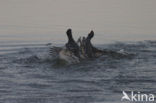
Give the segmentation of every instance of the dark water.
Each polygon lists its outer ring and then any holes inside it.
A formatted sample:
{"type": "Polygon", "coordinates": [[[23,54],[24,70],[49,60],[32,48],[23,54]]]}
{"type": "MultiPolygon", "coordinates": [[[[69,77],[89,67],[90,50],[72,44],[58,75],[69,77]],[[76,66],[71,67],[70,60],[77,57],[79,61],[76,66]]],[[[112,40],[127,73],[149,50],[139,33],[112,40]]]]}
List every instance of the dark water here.
{"type": "Polygon", "coordinates": [[[125,57],[125,58],[105,56],[92,60],[81,61],[81,63],[73,65],[58,67],[53,66],[53,58],[48,54],[50,46],[48,46],[45,44],[19,44],[13,45],[9,44],[5,45],[0,45],[0,102],[5,103],[121,103],[122,91],[139,91],[145,93],[149,93],[156,94],[156,41],[143,41],[139,42],[118,42],[113,44],[99,45],[100,48],[118,51],[122,49],[129,53],[136,54],[132,57],[125,57]]]}

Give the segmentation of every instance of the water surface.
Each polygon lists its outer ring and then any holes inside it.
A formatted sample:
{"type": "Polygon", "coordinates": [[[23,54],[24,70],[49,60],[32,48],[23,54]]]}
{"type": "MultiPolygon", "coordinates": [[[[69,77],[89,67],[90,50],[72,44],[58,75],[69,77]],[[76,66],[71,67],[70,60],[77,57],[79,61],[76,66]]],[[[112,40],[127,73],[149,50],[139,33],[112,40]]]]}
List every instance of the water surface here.
{"type": "Polygon", "coordinates": [[[156,53],[156,29],[156,9],[156,0],[63,0],[1,0],[0,3],[0,102],[5,103],[117,103],[121,103],[122,91],[139,91],[145,93],[151,93],[156,94],[156,53]],[[58,68],[54,66],[53,58],[49,54],[50,46],[46,45],[48,43],[52,43],[53,46],[64,45],[67,40],[65,32],[68,28],[72,28],[74,37],[76,39],[80,36],[86,36],[93,29],[95,33],[95,37],[92,42],[98,47],[102,49],[114,50],[116,51],[123,50],[129,53],[136,54],[132,57],[126,58],[120,58],[105,56],[92,60],[87,60],[75,65],[63,66],[58,68]]]}
{"type": "MultiPolygon", "coordinates": [[[[5,103],[53,103],[116,103],[121,103],[122,91],[140,91],[147,94],[151,93],[156,94],[156,77],[155,73],[156,61],[156,41],[144,41],[140,42],[120,42],[112,44],[99,45],[99,48],[118,51],[122,49],[129,53],[135,54],[134,56],[126,57],[108,56],[106,55],[96,59],[82,61],[81,63],[73,65],[56,67],[54,64],[53,57],[48,54],[50,47],[43,44],[36,45],[30,44],[20,45],[16,45],[8,50],[2,49],[0,57],[1,64],[0,65],[0,96],[1,94],[0,102],[5,103]]],[[[6,48],[7,46],[1,46],[1,48],[6,48]]]]}

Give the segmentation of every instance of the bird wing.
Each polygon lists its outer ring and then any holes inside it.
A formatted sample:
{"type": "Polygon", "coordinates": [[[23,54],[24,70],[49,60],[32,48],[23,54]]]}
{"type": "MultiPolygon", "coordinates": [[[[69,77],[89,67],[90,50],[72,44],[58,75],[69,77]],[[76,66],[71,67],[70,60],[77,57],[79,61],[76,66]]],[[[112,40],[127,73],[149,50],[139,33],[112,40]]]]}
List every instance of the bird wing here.
{"type": "Polygon", "coordinates": [[[59,53],[62,49],[62,47],[56,47],[54,46],[50,48],[50,53],[48,53],[52,56],[54,56],[54,57],[59,55],[59,53]]]}

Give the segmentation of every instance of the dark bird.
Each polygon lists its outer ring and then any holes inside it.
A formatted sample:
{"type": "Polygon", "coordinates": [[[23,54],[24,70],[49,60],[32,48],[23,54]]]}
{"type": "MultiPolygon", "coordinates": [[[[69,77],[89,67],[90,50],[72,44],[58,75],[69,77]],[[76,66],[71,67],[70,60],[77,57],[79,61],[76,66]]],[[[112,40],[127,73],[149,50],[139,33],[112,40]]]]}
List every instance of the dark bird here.
{"type": "Polygon", "coordinates": [[[74,55],[80,58],[79,50],[79,46],[78,45],[73,38],[72,34],[72,30],[70,29],[68,29],[66,33],[68,38],[68,41],[65,45],[67,49],[73,53],[74,53],[74,55]]]}

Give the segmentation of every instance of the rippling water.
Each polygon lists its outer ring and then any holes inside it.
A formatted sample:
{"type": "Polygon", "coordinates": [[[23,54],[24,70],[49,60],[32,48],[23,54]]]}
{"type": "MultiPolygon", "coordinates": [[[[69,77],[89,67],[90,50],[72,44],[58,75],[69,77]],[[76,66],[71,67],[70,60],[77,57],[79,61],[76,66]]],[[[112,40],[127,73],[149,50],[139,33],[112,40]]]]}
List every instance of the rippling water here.
{"type": "Polygon", "coordinates": [[[122,49],[129,53],[135,54],[134,56],[129,58],[125,58],[105,56],[92,60],[82,61],[81,63],[73,65],[58,67],[53,66],[53,58],[49,54],[49,48],[51,47],[44,44],[14,44],[0,45],[0,102],[5,103],[115,103],[120,102],[122,95],[122,91],[140,91],[146,93],[151,93],[156,94],[156,41],[144,41],[140,42],[118,42],[110,44],[98,45],[99,48],[113,50],[117,51],[122,49]]]}
{"type": "Polygon", "coordinates": [[[156,29],[155,31],[156,25],[156,0],[0,0],[0,103],[117,103],[121,103],[122,91],[139,91],[145,93],[151,93],[156,95],[156,29]],[[106,55],[96,59],[83,61],[81,63],[73,65],[56,67],[54,64],[55,60],[49,54],[50,45],[47,45],[48,42],[57,43],[52,45],[58,46],[58,44],[64,44],[67,40],[65,32],[68,28],[72,28],[74,38],[76,39],[80,36],[85,36],[93,29],[95,33],[95,39],[93,39],[93,44],[102,44],[97,46],[102,49],[114,50],[117,51],[122,50],[135,55],[131,57],[106,56],[106,55]],[[122,42],[111,43],[115,41],[120,41],[122,42]],[[152,40],[150,41],[142,41],[144,40],[152,40]],[[124,42],[126,41],[134,41],[132,42],[124,42]]]}

